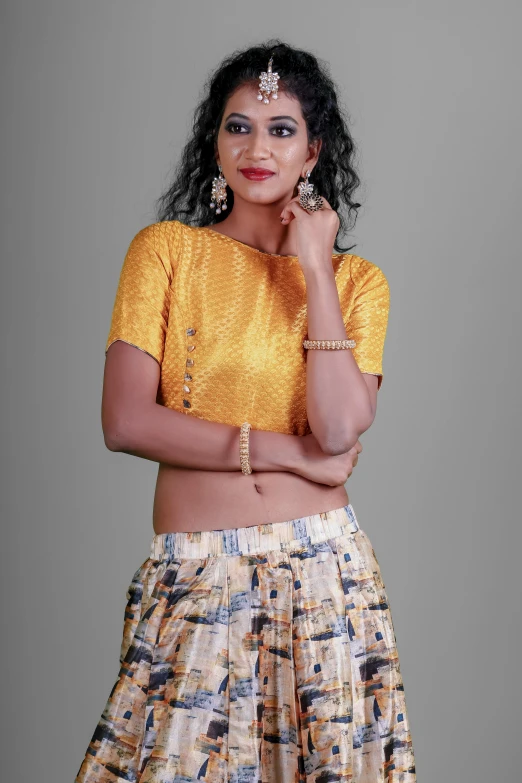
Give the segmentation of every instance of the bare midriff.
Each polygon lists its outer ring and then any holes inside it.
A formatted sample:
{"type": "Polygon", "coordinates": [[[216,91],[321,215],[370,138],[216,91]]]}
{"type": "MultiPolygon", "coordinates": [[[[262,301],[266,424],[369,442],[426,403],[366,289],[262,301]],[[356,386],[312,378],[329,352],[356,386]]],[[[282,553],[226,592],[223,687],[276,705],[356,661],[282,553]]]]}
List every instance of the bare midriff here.
{"type": "Polygon", "coordinates": [[[153,527],[155,533],[180,532],[234,528],[291,520],[342,507],[350,502],[344,485],[334,487],[313,482],[296,474],[284,471],[254,472],[246,476],[240,471],[229,471],[225,472],[197,470],[175,467],[161,463],[159,467],[153,507],[153,527]]]}

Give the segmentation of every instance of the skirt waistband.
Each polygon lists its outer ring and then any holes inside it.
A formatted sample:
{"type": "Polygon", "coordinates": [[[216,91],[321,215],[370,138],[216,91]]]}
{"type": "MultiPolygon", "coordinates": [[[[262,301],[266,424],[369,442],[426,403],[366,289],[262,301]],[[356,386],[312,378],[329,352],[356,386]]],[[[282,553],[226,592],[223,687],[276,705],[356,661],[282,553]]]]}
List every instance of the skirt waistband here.
{"type": "Polygon", "coordinates": [[[278,550],[286,551],[360,530],[357,519],[351,503],[343,507],[287,521],[235,528],[155,534],[152,539],[149,556],[154,560],[164,560],[172,557],[189,558],[201,558],[215,556],[234,556],[278,550]]]}

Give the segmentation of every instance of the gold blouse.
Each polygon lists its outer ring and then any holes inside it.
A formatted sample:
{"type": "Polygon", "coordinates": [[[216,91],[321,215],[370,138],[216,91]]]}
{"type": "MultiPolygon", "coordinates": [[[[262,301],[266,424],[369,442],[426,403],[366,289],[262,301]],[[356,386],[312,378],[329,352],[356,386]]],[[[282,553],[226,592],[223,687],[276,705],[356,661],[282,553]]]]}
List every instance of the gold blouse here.
{"type": "MultiPolygon", "coordinates": [[[[310,432],[306,410],[306,352],[301,343],[307,336],[306,282],[297,257],[265,253],[207,227],[190,227],[178,221],[163,221],[145,227],[133,237],[122,265],[105,352],[115,340],[122,340],[148,353],[160,364],[161,373],[157,402],[187,415],[237,426],[248,420],[255,429],[302,435],[310,432]]],[[[378,266],[354,254],[333,254],[332,261],[347,337],[357,342],[352,351],[361,372],[379,375],[378,389],[383,382],[382,359],[389,312],[389,286],[384,274],[378,266]]]]}

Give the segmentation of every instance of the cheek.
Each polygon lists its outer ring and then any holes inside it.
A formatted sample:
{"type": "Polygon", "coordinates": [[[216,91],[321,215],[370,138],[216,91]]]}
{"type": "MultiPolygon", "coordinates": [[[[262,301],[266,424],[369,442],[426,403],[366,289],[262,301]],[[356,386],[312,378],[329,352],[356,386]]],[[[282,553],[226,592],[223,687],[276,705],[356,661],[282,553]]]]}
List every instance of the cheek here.
{"type": "Polygon", "coordinates": [[[281,165],[287,167],[289,170],[300,169],[306,157],[306,145],[301,140],[293,139],[280,148],[278,152],[278,159],[281,165]]]}
{"type": "Polygon", "coordinates": [[[223,136],[219,138],[218,146],[220,157],[224,160],[234,160],[241,156],[244,146],[239,138],[229,134],[223,134],[223,136]]]}

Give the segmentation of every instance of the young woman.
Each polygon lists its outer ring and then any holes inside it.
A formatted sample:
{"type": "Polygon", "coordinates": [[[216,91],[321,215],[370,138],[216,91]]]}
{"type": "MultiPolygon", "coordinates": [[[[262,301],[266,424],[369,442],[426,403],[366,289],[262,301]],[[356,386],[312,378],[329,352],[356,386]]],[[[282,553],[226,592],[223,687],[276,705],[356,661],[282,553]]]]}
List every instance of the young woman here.
{"type": "Polygon", "coordinates": [[[353,167],[354,146],[329,75],[314,56],[275,39],[227,57],[209,81],[171,188],[160,199],[159,221],[142,229],[132,240],[122,267],[106,349],[102,420],[107,448],[159,462],[150,554],[134,574],[128,590],[118,676],[76,777],[76,783],[211,781],[215,783],[286,783],[339,780],[367,783],[416,781],[411,735],[389,603],[374,549],[358,522],[344,486],[362,449],[359,439],[375,419],[389,306],[389,286],[381,268],[339,246],[336,235],[351,224],[359,206],[351,197],[360,181],[353,167]]]}

